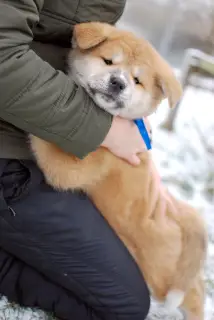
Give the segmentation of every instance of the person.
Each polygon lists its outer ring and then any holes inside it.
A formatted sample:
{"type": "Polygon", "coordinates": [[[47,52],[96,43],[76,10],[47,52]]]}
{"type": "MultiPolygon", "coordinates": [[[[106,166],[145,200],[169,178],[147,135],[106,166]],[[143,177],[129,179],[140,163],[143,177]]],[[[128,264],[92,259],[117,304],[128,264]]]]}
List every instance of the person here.
{"type": "Polygon", "coordinates": [[[149,292],[142,275],[133,259],[123,244],[84,193],[58,192],[45,183],[43,174],[36,165],[27,141],[27,133],[31,133],[41,138],[56,144],[64,151],[83,158],[101,145],[107,148],[117,156],[135,165],[139,164],[138,153],[144,151],[145,147],[136,126],[128,120],[114,118],[97,107],[81,87],[77,87],[65,73],[65,58],[71,45],[72,27],[77,23],[88,21],[101,21],[115,24],[124,10],[125,0],[98,0],[0,0],[0,166],[0,293],[12,301],[28,307],[38,307],[52,313],[60,319],[73,320],[142,320],[146,318],[150,304],[149,292]]]}

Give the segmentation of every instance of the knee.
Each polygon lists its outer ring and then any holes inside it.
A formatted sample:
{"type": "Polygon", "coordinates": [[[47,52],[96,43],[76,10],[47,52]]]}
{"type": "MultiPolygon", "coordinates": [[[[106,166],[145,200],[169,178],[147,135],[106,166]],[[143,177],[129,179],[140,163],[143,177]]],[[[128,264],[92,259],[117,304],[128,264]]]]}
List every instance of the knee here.
{"type": "Polygon", "coordinates": [[[145,320],[148,314],[149,313],[151,300],[150,299],[150,294],[148,288],[144,286],[142,289],[142,293],[136,298],[138,298],[136,306],[134,306],[133,311],[135,310],[135,311],[132,316],[125,318],[127,320],[145,320]]]}
{"type": "Polygon", "coordinates": [[[133,315],[131,316],[123,319],[128,320],[142,320],[146,319],[150,309],[151,300],[150,297],[150,293],[147,285],[141,273],[134,273],[133,271],[133,275],[130,274],[129,280],[129,284],[132,289],[130,293],[130,303],[127,303],[127,314],[133,315]]]}
{"type": "Polygon", "coordinates": [[[134,294],[132,291],[132,295],[129,296],[129,300],[128,298],[127,301],[124,296],[124,301],[126,300],[125,305],[125,307],[123,304],[123,308],[120,309],[119,314],[117,312],[117,316],[116,319],[121,320],[145,320],[149,312],[150,308],[150,294],[148,289],[143,280],[140,287],[140,284],[134,294]]]}

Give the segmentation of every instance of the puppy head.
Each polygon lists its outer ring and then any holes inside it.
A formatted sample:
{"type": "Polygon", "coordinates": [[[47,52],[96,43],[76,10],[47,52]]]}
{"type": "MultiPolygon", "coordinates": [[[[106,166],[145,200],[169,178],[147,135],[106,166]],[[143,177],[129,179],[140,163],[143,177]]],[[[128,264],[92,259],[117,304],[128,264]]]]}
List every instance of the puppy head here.
{"type": "Polygon", "coordinates": [[[119,30],[115,27],[108,24],[96,22],[77,24],[74,29],[73,46],[74,50],[71,51],[69,62],[72,76],[78,85],[82,86],[94,100],[97,105],[112,114],[130,119],[134,119],[149,115],[155,110],[162,99],[168,98],[170,107],[175,106],[181,95],[181,87],[169,66],[146,40],[138,38],[133,34],[129,32],[119,30]]]}

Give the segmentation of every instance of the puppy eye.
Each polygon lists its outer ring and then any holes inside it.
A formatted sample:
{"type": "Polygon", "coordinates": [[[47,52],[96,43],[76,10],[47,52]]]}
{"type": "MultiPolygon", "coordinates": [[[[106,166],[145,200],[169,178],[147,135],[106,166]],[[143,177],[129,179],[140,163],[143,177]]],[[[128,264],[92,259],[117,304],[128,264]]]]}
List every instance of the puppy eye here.
{"type": "Polygon", "coordinates": [[[135,84],[140,84],[140,82],[138,78],[136,77],[134,77],[134,80],[135,84]]]}
{"type": "Polygon", "coordinates": [[[106,65],[112,65],[113,64],[112,60],[107,59],[103,58],[103,62],[104,61],[106,65]]]}

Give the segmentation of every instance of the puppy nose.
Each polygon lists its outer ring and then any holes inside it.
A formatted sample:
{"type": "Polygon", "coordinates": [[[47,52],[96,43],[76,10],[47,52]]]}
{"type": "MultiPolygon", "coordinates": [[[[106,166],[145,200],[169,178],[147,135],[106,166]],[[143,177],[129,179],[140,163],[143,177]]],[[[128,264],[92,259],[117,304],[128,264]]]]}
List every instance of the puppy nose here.
{"type": "Polygon", "coordinates": [[[110,77],[109,88],[110,92],[113,93],[118,94],[122,92],[125,88],[126,86],[124,81],[120,78],[113,75],[110,77]]]}

